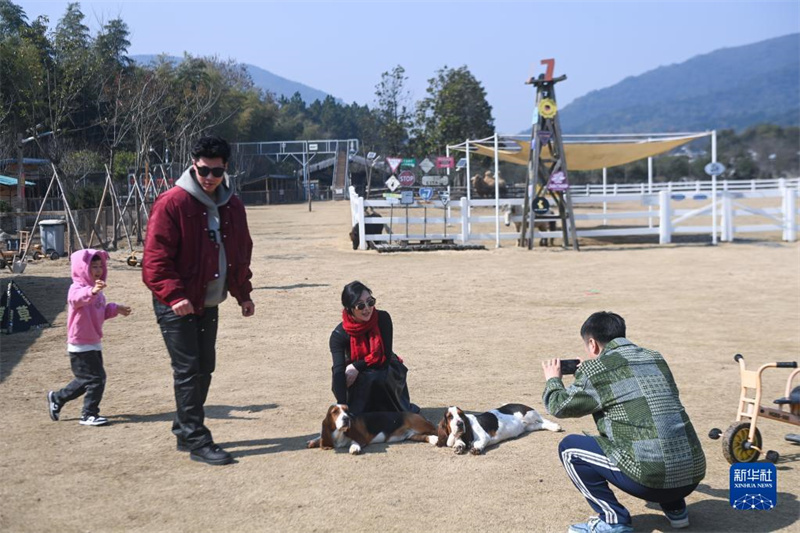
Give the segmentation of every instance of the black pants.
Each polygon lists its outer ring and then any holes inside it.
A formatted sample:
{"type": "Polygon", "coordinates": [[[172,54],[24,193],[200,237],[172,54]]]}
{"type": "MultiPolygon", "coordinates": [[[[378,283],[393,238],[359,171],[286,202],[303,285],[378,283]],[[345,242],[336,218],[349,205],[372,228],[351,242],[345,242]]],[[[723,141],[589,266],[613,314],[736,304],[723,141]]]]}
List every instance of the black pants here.
{"type": "Polygon", "coordinates": [[[173,425],[172,432],[192,450],[211,444],[213,440],[210,432],[204,424],[204,407],[215,366],[215,347],[218,322],[218,307],[205,308],[203,316],[192,314],[184,316],[177,316],[170,307],[154,300],[154,309],[171,361],[173,372],[176,407],[176,415],[173,425]]]}
{"type": "Polygon", "coordinates": [[[102,352],[96,350],[83,352],[69,352],[71,368],[75,378],[66,386],[55,393],[55,401],[62,405],[85,394],[84,404],[82,416],[97,416],[99,412],[99,405],[103,395],[106,381],[106,374],[103,367],[102,352]]]}

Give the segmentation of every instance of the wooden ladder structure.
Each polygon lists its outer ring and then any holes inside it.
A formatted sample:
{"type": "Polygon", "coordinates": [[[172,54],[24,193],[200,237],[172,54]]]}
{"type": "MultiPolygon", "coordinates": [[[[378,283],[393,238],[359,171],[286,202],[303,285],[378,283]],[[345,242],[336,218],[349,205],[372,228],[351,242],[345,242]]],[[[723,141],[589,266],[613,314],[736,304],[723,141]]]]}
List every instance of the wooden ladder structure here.
{"type": "Polygon", "coordinates": [[[334,168],[333,184],[332,188],[334,192],[333,199],[343,199],[346,197],[345,192],[348,185],[347,183],[348,165],[348,152],[346,146],[338,148],[334,168]]]}
{"type": "Polygon", "coordinates": [[[579,250],[574,220],[573,209],[567,178],[567,167],[555,95],[555,84],[566,79],[566,74],[553,79],[552,74],[554,60],[545,60],[541,63],[548,63],[548,71],[537,78],[532,78],[526,82],[536,88],[536,98],[531,131],[530,151],[523,209],[523,214],[518,245],[533,248],[534,227],[536,222],[536,211],[533,205],[535,201],[541,205],[544,191],[550,195],[558,209],[558,217],[561,221],[563,248],[569,248],[571,238],[573,250],[579,250]],[[566,187],[562,191],[557,184],[558,180],[566,187]],[[557,179],[553,180],[554,174],[557,179]]]}

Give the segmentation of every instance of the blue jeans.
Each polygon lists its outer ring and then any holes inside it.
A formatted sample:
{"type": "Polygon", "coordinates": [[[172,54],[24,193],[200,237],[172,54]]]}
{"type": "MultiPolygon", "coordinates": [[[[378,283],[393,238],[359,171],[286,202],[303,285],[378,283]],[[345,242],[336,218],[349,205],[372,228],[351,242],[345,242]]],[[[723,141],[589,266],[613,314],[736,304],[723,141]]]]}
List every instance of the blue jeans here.
{"type": "Polygon", "coordinates": [[[172,431],[177,438],[193,450],[213,443],[212,435],[204,423],[204,406],[210,386],[212,374],[215,368],[215,347],[217,332],[218,307],[205,307],[203,316],[193,314],[182,316],[176,315],[169,306],[163,304],[154,299],[153,303],[155,314],[171,360],[176,404],[176,416],[173,423],[172,431]]]}
{"type": "Polygon", "coordinates": [[[583,435],[567,435],[559,445],[559,456],[564,467],[572,481],[586,499],[589,504],[604,522],[611,524],[631,525],[631,517],[629,511],[621,505],[609,487],[609,483],[635,497],[646,501],[659,503],[663,511],[680,511],[686,507],[684,498],[696,489],[697,484],[672,489],[655,489],[643,486],[622,473],[606,456],[594,438],[583,435]]]}

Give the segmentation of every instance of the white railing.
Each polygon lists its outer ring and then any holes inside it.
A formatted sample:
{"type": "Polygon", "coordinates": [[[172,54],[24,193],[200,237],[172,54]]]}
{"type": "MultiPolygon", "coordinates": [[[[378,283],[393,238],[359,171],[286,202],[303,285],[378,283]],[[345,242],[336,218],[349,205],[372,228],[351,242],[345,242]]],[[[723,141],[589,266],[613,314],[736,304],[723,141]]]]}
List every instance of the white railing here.
{"type": "MultiPolygon", "coordinates": [[[[787,179],[785,186],[741,191],[719,190],[714,200],[710,192],[687,192],[664,190],[650,194],[634,193],[600,194],[572,197],[577,237],[605,237],[647,235],[657,235],[661,244],[670,243],[674,234],[710,234],[714,243],[718,234],[722,241],[732,241],[737,233],[782,231],[782,240],[792,242],[797,240],[798,218],[798,188],[790,186],[787,179]],[[640,210],[609,213],[605,208],[608,203],[634,203],[644,207],[640,210]],[[767,199],[781,199],[780,206],[758,207],[742,204],[741,200],[754,198],[767,199]],[[609,220],[643,221],[641,226],[605,227],[609,220]],[[588,204],[604,205],[603,213],[582,213],[580,207],[588,204]],[[758,224],[736,224],[736,216],[758,217],[758,224]],[[704,203],[698,207],[682,208],[681,202],[686,200],[704,203]],[[601,227],[581,228],[580,221],[595,221],[601,227]],[[706,217],[701,223],[685,224],[695,217],[706,217]],[[715,212],[720,214],[715,218],[711,215],[715,212]]],[[[506,213],[497,206],[522,206],[525,200],[519,198],[480,200],[469,200],[465,197],[446,206],[439,200],[402,207],[389,200],[364,200],[350,187],[351,222],[359,227],[360,249],[367,249],[367,242],[392,242],[414,240],[430,240],[453,239],[462,243],[494,240],[498,248],[501,240],[517,240],[520,234],[513,228],[500,223],[506,213]],[[391,228],[391,234],[366,234],[364,211],[366,207],[381,208],[381,216],[369,219],[369,224],[383,224],[391,228]],[[475,229],[476,225],[490,223],[495,227],[495,232],[481,232],[475,229]],[[493,208],[494,212],[488,215],[473,214],[474,208],[493,208]]],[[[563,231],[540,231],[534,228],[534,240],[545,238],[562,238],[563,231]]],[[[509,222],[521,222],[522,215],[509,216],[509,222]]]]}
{"type": "MultiPolygon", "coordinates": [[[[717,180],[717,189],[725,191],[754,191],[779,188],[784,186],[795,189],[800,188],[800,178],[787,179],[783,178],[776,179],[744,180],[717,180]]],[[[593,184],[571,185],[570,190],[573,197],[601,194],[611,195],[636,193],[645,194],[651,192],[649,183],[640,183],[618,184],[593,184]]],[[[652,192],[656,193],[665,190],[671,192],[711,192],[713,183],[709,180],[698,181],[674,182],[652,182],[652,192]]]]}

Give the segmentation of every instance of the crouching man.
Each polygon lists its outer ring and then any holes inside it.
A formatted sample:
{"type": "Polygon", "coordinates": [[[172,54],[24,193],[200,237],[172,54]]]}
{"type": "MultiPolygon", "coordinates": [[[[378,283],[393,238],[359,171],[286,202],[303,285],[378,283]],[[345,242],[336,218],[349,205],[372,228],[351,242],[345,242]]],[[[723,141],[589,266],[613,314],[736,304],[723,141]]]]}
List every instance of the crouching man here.
{"type": "Polygon", "coordinates": [[[678,390],[666,361],[659,353],[635,345],[625,338],[626,330],[624,319],[615,313],[597,311],[587,319],[580,330],[588,359],[581,362],[569,387],[564,387],[559,359],[553,359],[542,362],[546,384],[542,399],[548,410],[556,418],[573,418],[592,415],[600,434],[596,436],[568,435],[559,444],[560,459],[570,478],[598,515],[583,523],[570,525],[569,533],[625,533],[633,531],[630,512],[618,502],[608,483],[635,497],[659,504],[673,528],[689,527],[688,513],[684,498],[693,492],[705,475],[706,465],[700,442],[680,400],[678,390]]]}

